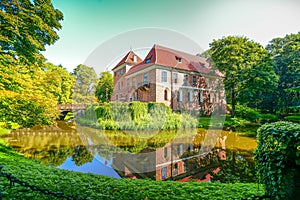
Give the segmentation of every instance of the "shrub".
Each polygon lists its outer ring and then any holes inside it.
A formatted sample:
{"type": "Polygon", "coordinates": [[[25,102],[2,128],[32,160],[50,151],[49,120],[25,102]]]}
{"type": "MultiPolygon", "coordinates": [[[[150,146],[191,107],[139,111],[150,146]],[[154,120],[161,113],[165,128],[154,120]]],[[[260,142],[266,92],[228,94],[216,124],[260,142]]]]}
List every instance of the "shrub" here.
{"type": "Polygon", "coordinates": [[[292,115],[294,116],[286,116],[284,119],[288,121],[293,122],[300,123],[300,116],[294,115],[296,116],[292,115]]]}
{"type": "Polygon", "coordinates": [[[263,124],[268,122],[268,123],[272,122],[276,122],[278,120],[278,116],[273,114],[261,114],[260,117],[260,119],[259,119],[262,124],[263,122],[263,124]]]}
{"type": "Polygon", "coordinates": [[[129,103],[115,102],[111,102],[111,108],[112,116],[114,120],[114,121],[119,122],[128,122],[128,120],[131,120],[131,112],[129,108],[129,103]]]}
{"type": "Polygon", "coordinates": [[[90,121],[97,122],[97,118],[95,110],[96,106],[92,105],[87,107],[86,107],[84,111],[84,115],[80,118],[84,118],[90,121]]]}
{"type": "Polygon", "coordinates": [[[168,117],[168,115],[172,113],[170,108],[165,105],[166,104],[158,103],[148,103],[148,112],[150,116],[150,122],[149,126],[153,129],[162,129],[166,122],[168,117]]]}
{"type": "Polygon", "coordinates": [[[104,120],[112,120],[113,118],[111,107],[111,104],[109,103],[104,103],[103,105],[99,106],[95,109],[97,117],[97,119],[101,119],[100,118],[104,120]]]}
{"type": "Polygon", "coordinates": [[[114,120],[103,120],[100,118],[99,117],[98,123],[99,123],[97,127],[104,130],[118,130],[119,128],[117,124],[114,120]]]}
{"type": "Polygon", "coordinates": [[[172,113],[167,116],[167,120],[163,127],[164,130],[175,129],[177,129],[181,127],[181,120],[182,120],[180,115],[175,113],[172,113]]]}
{"type": "Polygon", "coordinates": [[[148,108],[147,103],[139,102],[131,102],[129,108],[130,106],[131,115],[133,120],[136,121],[140,121],[146,114],[147,116],[148,110],[148,108]]]}
{"type": "Polygon", "coordinates": [[[260,180],[263,182],[265,186],[266,194],[272,197],[272,199],[295,199],[300,196],[299,189],[300,191],[300,128],[299,124],[288,122],[274,122],[276,123],[266,124],[259,128],[257,137],[258,141],[258,145],[255,151],[255,158],[258,162],[257,167],[260,180]]]}
{"type": "Polygon", "coordinates": [[[235,113],[236,117],[239,117],[253,122],[257,120],[260,116],[260,113],[256,110],[252,108],[250,108],[246,106],[240,105],[236,105],[236,108],[235,113]]]}
{"type": "Polygon", "coordinates": [[[64,121],[74,120],[74,113],[72,112],[68,112],[64,119],[64,121]]]}
{"type": "Polygon", "coordinates": [[[181,116],[181,128],[196,128],[198,124],[198,120],[197,119],[192,117],[190,114],[184,113],[181,116]]]}

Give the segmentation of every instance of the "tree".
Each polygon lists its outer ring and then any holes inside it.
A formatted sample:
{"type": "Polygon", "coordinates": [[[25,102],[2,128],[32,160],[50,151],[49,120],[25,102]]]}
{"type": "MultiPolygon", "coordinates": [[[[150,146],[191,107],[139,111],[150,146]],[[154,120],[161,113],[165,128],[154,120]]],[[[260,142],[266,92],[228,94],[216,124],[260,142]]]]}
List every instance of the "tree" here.
{"type": "Polygon", "coordinates": [[[51,63],[45,63],[43,68],[44,74],[44,82],[42,87],[47,88],[48,91],[52,93],[55,97],[57,101],[57,104],[67,104],[72,103],[72,92],[74,84],[74,76],[71,75],[66,69],[61,66],[56,66],[51,63]]]}
{"type": "Polygon", "coordinates": [[[97,75],[92,67],[89,67],[85,65],[80,64],[74,69],[72,74],[75,78],[74,88],[72,97],[74,102],[76,103],[85,104],[91,104],[95,102],[95,92],[98,80],[98,79],[97,75]]]}
{"type": "Polygon", "coordinates": [[[56,32],[61,28],[60,22],[63,18],[63,14],[58,10],[53,7],[50,0],[1,0],[0,3],[0,122],[14,122],[24,127],[29,127],[38,124],[50,124],[54,118],[58,116],[57,102],[53,93],[49,92],[47,86],[43,83],[45,74],[41,67],[43,65],[44,59],[40,51],[45,50],[45,46],[53,44],[59,38],[56,32]]]}
{"type": "Polygon", "coordinates": [[[245,37],[235,36],[229,36],[218,40],[214,40],[210,45],[209,52],[213,61],[218,69],[225,74],[224,82],[227,93],[227,99],[231,100],[232,108],[231,117],[235,117],[235,104],[238,102],[242,102],[254,106],[252,101],[258,101],[254,104],[259,104],[262,102],[263,96],[258,96],[256,92],[260,92],[262,95],[271,92],[276,85],[277,78],[272,67],[268,52],[259,44],[252,41],[245,37]]]}
{"type": "Polygon", "coordinates": [[[36,0],[32,1],[28,0],[1,0],[0,7],[0,53],[10,55],[14,59],[20,59],[24,63],[33,63],[37,61],[44,60],[42,54],[39,52],[45,50],[45,45],[50,45],[55,43],[59,38],[56,31],[62,28],[60,21],[63,20],[63,13],[54,8],[50,0],[36,0]]]}
{"type": "Polygon", "coordinates": [[[38,124],[50,124],[54,118],[58,116],[57,103],[53,94],[48,91],[47,88],[42,87],[44,72],[36,66],[32,66],[33,72],[26,66],[19,64],[19,62],[6,63],[0,54],[0,122],[14,122],[24,127],[29,127],[38,124]]]}
{"type": "Polygon", "coordinates": [[[299,31],[298,34],[293,34],[287,35],[283,38],[275,38],[270,41],[266,48],[270,52],[272,59],[274,63],[274,69],[276,73],[279,77],[279,83],[275,95],[278,100],[277,106],[277,110],[287,113],[290,107],[300,106],[300,93],[299,91],[300,83],[300,33],[299,31]]]}
{"type": "Polygon", "coordinates": [[[96,88],[96,92],[95,94],[99,101],[100,102],[106,102],[110,101],[110,99],[113,93],[114,85],[113,76],[110,72],[106,71],[101,73],[100,76],[97,87],[96,88]]]}

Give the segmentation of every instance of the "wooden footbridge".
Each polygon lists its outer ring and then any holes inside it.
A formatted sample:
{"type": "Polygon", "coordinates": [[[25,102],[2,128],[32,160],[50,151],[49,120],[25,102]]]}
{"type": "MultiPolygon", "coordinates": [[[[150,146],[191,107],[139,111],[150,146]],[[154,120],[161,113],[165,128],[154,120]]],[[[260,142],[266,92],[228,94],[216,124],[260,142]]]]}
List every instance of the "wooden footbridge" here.
{"type": "Polygon", "coordinates": [[[78,111],[83,110],[85,109],[87,105],[85,104],[58,104],[58,108],[61,112],[70,111],[78,111]]]}

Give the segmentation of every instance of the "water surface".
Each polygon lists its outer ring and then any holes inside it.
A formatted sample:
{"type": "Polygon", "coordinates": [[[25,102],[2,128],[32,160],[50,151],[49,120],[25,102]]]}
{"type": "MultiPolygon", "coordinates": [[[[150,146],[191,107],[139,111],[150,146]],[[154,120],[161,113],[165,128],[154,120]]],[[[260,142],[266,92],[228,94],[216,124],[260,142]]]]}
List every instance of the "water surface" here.
{"type": "Polygon", "coordinates": [[[223,182],[256,182],[253,157],[253,151],[256,146],[256,139],[252,137],[239,136],[238,133],[233,133],[226,131],[218,131],[198,129],[160,131],[107,131],[99,130],[87,127],[77,126],[75,130],[64,126],[61,122],[54,126],[49,126],[35,127],[31,129],[20,129],[12,132],[6,136],[7,144],[27,157],[41,160],[43,163],[64,169],[82,172],[88,172],[118,178],[128,177],[129,178],[150,178],[156,180],[162,180],[171,179],[181,181],[208,181],[215,180],[223,182]]]}

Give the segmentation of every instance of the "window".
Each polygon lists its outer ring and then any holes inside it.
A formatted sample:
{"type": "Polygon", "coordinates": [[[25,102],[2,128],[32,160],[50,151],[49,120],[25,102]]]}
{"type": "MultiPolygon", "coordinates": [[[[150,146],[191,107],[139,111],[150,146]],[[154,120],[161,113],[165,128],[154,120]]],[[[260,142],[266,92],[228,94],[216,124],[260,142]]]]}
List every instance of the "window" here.
{"type": "Polygon", "coordinates": [[[116,95],[116,100],[118,100],[118,95],[116,95]]]}
{"type": "Polygon", "coordinates": [[[193,76],[193,86],[196,86],[197,78],[196,76],[193,76]]]}
{"type": "Polygon", "coordinates": [[[161,82],[167,82],[167,72],[166,71],[162,71],[161,74],[161,82]]]}
{"type": "Polygon", "coordinates": [[[182,63],[182,58],[176,56],[176,59],[178,63],[182,63]]]}
{"type": "Polygon", "coordinates": [[[188,98],[191,103],[193,100],[193,93],[194,92],[190,91],[188,93],[188,98]]]}
{"type": "Polygon", "coordinates": [[[199,102],[202,103],[203,102],[203,98],[201,90],[199,93],[199,102]]]}
{"type": "Polygon", "coordinates": [[[135,79],[133,77],[132,81],[132,85],[134,88],[135,84],[135,79]]]}
{"type": "Polygon", "coordinates": [[[213,80],[209,79],[209,88],[212,89],[212,81],[213,80]]]}
{"type": "Polygon", "coordinates": [[[147,58],[145,62],[146,64],[150,63],[152,56],[148,57],[150,58],[147,58]]]}
{"type": "Polygon", "coordinates": [[[210,102],[213,103],[214,103],[214,93],[211,93],[210,96],[210,102]]]}
{"type": "Polygon", "coordinates": [[[188,161],[186,160],[184,160],[184,172],[187,172],[189,168],[188,167],[188,161]]]}
{"type": "Polygon", "coordinates": [[[119,73],[117,74],[122,75],[124,71],[122,70],[124,69],[122,69],[117,72],[119,73]]]}
{"type": "Polygon", "coordinates": [[[118,82],[117,87],[119,91],[120,89],[120,82],[118,82]]]}
{"type": "Polygon", "coordinates": [[[181,102],[182,102],[182,93],[181,89],[178,93],[178,101],[181,102]]]}
{"type": "Polygon", "coordinates": [[[130,85],[130,81],[128,79],[127,81],[127,87],[131,86],[130,85]]]}
{"type": "Polygon", "coordinates": [[[148,81],[148,73],[145,73],[144,76],[144,83],[147,83],[148,81]]]}
{"type": "Polygon", "coordinates": [[[173,73],[173,79],[174,83],[178,83],[178,73],[173,73]]]}
{"type": "Polygon", "coordinates": [[[162,170],[162,179],[166,179],[167,177],[167,167],[163,167],[162,170]]]}
{"type": "Polygon", "coordinates": [[[174,166],[173,170],[173,174],[176,175],[178,174],[178,163],[175,163],[174,166]]]}
{"type": "Polygon", "coordinates": [[[185,84],[187,84],[188,80],[188,75],[184,75],[183,82],[185,84]]]}
{"type": "Polygon", "coordinates": [[[168,150],[165,146],[164,148],[164,158],[166,159],[168,156],[168,150]]]}
{"type": "Polygon", "coordinates": [[[167,102],[168,98],[168,90],[166,88],[164,91],[164,100],[166,100],[167,102]]]}

